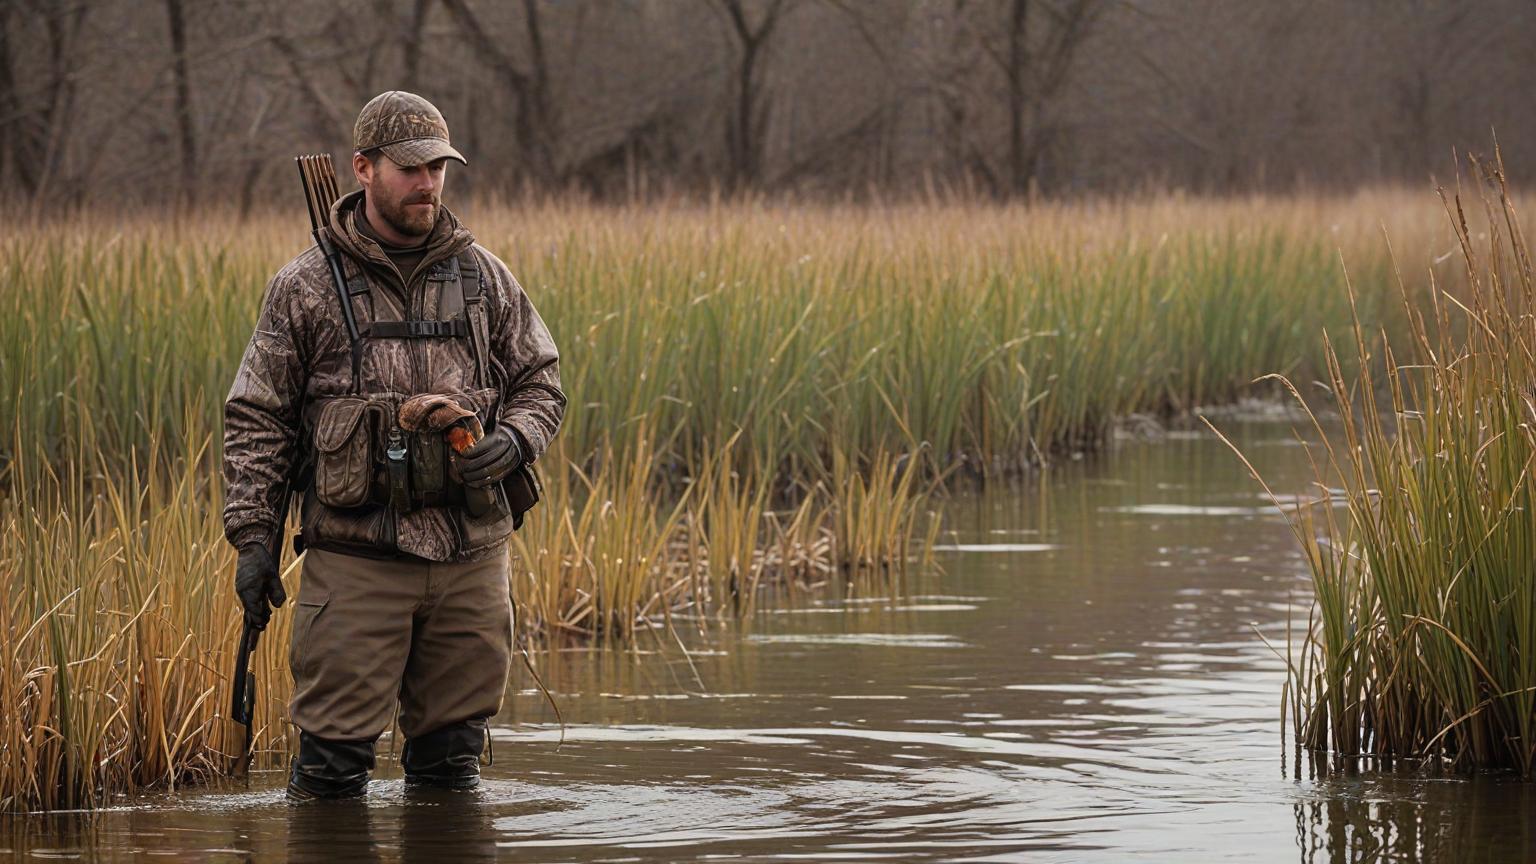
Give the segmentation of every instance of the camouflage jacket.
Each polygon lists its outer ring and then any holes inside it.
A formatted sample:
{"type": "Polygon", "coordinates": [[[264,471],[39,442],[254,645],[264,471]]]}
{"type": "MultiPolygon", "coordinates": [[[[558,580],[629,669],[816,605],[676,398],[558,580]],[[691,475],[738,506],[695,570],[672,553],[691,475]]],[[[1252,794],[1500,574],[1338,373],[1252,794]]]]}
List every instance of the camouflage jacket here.
{"type": "MultiPolygon", "coordinates": [[[[354,215],[363,194],[357,191],[335,202],[327,232],[345,259],[349,278],[359,267],[371,289],[352,301],[360,329],[373,320],[437,320],[442,285],[438,264],[469,250],[480,269],[493,387],[476,387],[473,349],[466,338],[365,340],[357,393],[397,402],[417,393],[450,393],[486,420],[495,405],[500,424],[512,426],[528,446],[530,460],[543,454],[560,425],[566,401],[560,386],[557,348],[536,309],[504,263],[480,245],[445,207],[429,237],[426,255],[414,274],[400,274],[379,245],[356,230],[354,215]]],[[[271,541],[287,511],[280,489],[313,444],[312,407],[353,392],[351,347],[330,269],[318,247],[312,247],[281,269],[268,284],[257,324],[225,403],[223,470],[227,496],[223,515],[226,537],[235,547],[271,541]]],[[[460,521],[462,507],[438,506],[372,518],[394,518],[389,532],[398,551],[434,561],[474,560],[497,552],[511,530],[510,522],[468,535],[460,521]]],[[[347,514],[328,510],[305,497],[304,532],[311,546],[361,528],[345,525],[347,514]]]]}

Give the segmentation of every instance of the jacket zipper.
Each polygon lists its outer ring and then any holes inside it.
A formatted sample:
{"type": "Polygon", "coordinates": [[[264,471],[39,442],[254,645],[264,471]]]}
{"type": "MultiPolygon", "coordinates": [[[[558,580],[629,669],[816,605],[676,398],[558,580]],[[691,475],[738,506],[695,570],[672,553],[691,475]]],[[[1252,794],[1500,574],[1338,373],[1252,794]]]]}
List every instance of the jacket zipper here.
{"type": "MultiPolygon", "coordinates": [[[[424,302],[420,292],[414,292],[391,260],[384,256],[389,272],[394,274],[405,302],[406,320],[422,320],[424,316],[424,302]]],[[[413,393],[421,392],[420,380],[425,376],[422,352],[413,340],[408,340],[406,346],[410,362],[410,383],[413,393]]],[[[466,552],[466,541],[460,519],[450,513],[445,516],[455,535],[456,557],[466,552]]],[[[388,545],[398,550],[398,521],[400,514],[391,505],[388,509],[391,518],[386,521],[388,545]]],[[[420,282],[424,284],[429,262],[424,258],[417,266],[414,275],[421,274],[420,282]]],[[[443,256],[429,263],[435,264],[452,256],[443,256]]]]}

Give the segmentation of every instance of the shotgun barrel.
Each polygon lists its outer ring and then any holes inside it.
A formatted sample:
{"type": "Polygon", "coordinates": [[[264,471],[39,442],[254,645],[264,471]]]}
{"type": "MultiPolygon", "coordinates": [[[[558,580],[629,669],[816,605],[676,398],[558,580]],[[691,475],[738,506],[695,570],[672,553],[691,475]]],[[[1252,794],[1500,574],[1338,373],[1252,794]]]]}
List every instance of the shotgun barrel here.
{"type": "Polygon", "coordinates": [[[254,672],[250,668],[250,660],[256,646],[260,631],[245,622],[242,626],[242,632],[236,659],[231,714],[235,721],[245,726],[244,741],[236,769],[236,775],[248,775],[248,769],[253,754],[254,734],[253,728],[256,681],[254,672]]]}

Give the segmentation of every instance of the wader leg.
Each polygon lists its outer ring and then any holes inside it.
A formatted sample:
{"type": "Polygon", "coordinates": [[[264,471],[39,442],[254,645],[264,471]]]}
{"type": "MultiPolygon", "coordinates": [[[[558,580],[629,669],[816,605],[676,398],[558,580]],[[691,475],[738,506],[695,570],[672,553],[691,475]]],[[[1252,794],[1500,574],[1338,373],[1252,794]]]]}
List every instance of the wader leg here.
{"type": "Polygon", "coordinates": [[[292,763],[287,794],[292,800],[309,800],[319,798],[342,798],[360,796],[365,792],[370,773],[375,763],[374,740],[341,741],[321,739],[301,730],[298,753],[292,763]]]}
{"type": "Polygon", "coordinates": [[[333,741],[375,740],[388,728],[411,646],[414,617],[426,599],[429,565],[419,561],[378,561],[313,549],[306,553],[295,616],[289,660],[294,684],[289,716],[293,724],[316,738],[333,741]]]}
{"type": "Polygon", "coordinates": [[[418,783],[450,788],[468,789],[476,786],[479,778],[479,762],[486,736],[487,718],[477,718],[447,725],[431,732],[407,740],[403,748],[402,761],[406,783],[418,783]]]}
{"type": "Polygon", "coordinates": [[[430,565],[429,604],[418,614],[401,690],[400,729],[407,739],[403,759],[407,779],[470,786],[476,781],[488,720],[499,711],[507,679],[513,630],[508,560],[504,550],[484,561],[430,565]]]}

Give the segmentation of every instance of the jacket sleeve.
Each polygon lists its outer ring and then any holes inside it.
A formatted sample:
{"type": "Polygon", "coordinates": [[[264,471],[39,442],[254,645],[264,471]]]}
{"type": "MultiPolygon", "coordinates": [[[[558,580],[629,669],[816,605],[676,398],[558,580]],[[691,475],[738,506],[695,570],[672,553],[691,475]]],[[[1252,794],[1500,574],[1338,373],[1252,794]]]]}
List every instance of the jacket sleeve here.
{"type": "Polygon", "coordinates": [[[549,331],[521,286],[502,262],[489,252],[479,250],[493,277],[489,285],[489,325],[492,360],[506,383],[497,422],[511,427],[527,446],[525,454],[531,462],[543,455],[560,426],[567,402],[560,385],[558,351],[549,331]]]}
{"type": "Polygon", "coordinates": [[[300,352],[301,315],[296,280],[280,272],[267,286],[261,313],[225,402],[223,468],[226,496],[223,516],[226,539],[238,548],[250,543],[269,544],[282,527],[286,514],[285,488],[298,453],[301,400],[307,382],[300,352]]]}

